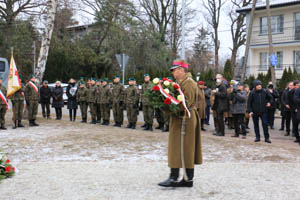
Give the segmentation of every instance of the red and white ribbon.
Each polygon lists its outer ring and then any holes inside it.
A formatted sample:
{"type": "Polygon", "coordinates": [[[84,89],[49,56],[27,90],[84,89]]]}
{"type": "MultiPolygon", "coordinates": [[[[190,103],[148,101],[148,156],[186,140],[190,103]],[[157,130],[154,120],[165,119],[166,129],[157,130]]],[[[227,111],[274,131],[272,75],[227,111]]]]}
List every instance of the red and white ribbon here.
{"type": "Polygon", "coordinates": [[[34,89],[37,94],[38,94],[38,89],[36,85],[31,81],[29,81],[28,84],[30,84],[34,89]]]}
{"type": "MultiPolygon", "coordinates": [[[[162,87],[161,82],[162,82],[161,80],[158,84],[158,86],[162,95],[166,96],[165,97],[170,99],[173,104],[177,105],[181,102],[179,101],[175,98],[166,92],[164,88],[162,87]]],[[[182,103],[185,110],[187,114],[188,118],[192,117],[191,116],[190,112],[186,105],[185,99],[185,95],[184,94],[180,88],[177,89],[177,90],[179,93],[183,98],[182,103]]]]}
{"type": "Polygon", "coordinates": [[[0,91],[0,97],[2,100],[6,105],[6,109],[8,110],[10,108],[6,98],[4,94],[3,94],[1,90],[0,91]]]}

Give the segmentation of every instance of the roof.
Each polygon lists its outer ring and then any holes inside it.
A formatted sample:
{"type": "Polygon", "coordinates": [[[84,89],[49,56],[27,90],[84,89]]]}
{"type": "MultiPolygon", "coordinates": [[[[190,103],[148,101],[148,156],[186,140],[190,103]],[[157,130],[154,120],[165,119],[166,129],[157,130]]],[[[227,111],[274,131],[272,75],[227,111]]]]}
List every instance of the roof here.
{"type": "MultiPolygon", "coordinates": [[[[284,7],[299,4],[300,4],[300,0],[270,0],[270,8],[273,8],[284,7]]],[[[265,0],[256,3],[256,10],[262,10],[266,9],[266,2],[265,0]]],[[[252,4],[249,5],[238,9],[235,11],[239,13],[246,12],[250,12],[252,8],[252,4]]]]}

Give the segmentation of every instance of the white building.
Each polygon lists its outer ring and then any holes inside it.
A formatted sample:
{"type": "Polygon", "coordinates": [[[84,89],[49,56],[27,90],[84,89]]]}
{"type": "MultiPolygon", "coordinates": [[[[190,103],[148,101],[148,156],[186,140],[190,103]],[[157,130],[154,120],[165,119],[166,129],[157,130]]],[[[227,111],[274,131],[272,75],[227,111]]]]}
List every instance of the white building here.
{"type": "MultiPolygon", "coordinates": [[[[300,0],[270,0],[271,20],[272,37],[274,52],[277,56],[278,63],[275,69],[276,79],[280,79],[284,69],[290,67],[297,70],[300,74],[300,0]]],[[[267,20],[266,5],[265,1],[258,1],[254,17],[252,35],[250,43],[250,48],[247,67],[247,76],[252,75],[257,76],[258,73],[267,73],[269,65],[268,44],[268,31],[267,20]]],[[[246,15],[247,30],[248,30],[252,5],[250,5],[237,10],[238,13],[242,13],[246,15]]]]}

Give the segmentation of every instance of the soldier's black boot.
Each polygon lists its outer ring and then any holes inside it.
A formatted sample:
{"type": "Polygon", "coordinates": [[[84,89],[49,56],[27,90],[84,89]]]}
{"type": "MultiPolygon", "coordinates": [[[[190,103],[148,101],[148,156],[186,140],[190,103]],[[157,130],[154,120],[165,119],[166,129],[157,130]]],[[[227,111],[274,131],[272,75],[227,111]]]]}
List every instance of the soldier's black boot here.
{"type": "Polygon", "coordinates": [[[6,129],[3,123],[2,123],[0,127],[1,130],[7,130],[7,127],[6,129]]]}
{"type": "Polygon", "coordinates": [[[169,126],[165,126],[163,130],[163,132],[168,132],[169,130],[169,126]]]}
{"type": "Polygon", "coordinates": [[[152,131],[153,131],[152,125],[149,125],[149,129],[147,130],[152,131]]]}
{"type": "Polygon", "coordinates": [[[169,178],[166,180],[157,184],[160,186],[165,187],[173,187],[178,184],[177,179],[178,181],[179,173],[179,168],[171,168],[171,172],[169,178]]]}
{"type": "Polygon", "coordinates": [[[32,127],[34,126],[32,121],[34,120],[29,120],[29,126],[32,127]]]}
{"type": "Polygon", "coordinates": [[[125,127],[127,128],[131,128],[132,127],[132,123],[130,123],[125,127]]]}
{"type": "Polygon", "coordinates": [[[176,183],[174,187],[193,187],[193,181],[194,173],[194,169],[192,168],[189,169],[188,167],[186,170],[188,180],[185,180],[184,178],[179,182],[177,184],[176,183]]]}
{"type": "Polygon", "coordinates": [[[132,123],[132,125],[131,129],[136,129],[136,123],[132,123]]]}
{"type": "Polygon", "coordinates": [[[35,120],[32,120],[33,127],[34,126],[38,126],[40,125],[36,123],[35,120]]]}
{"type": "Polygon", "coordinates": [[[14,124],[13,129],[16,129],[17,127],[17,120],[14,120],[14,124]]]}
{"type": "MultiPolygon", "coordinates": [[[[143,128],[147,127],[148,124],[147,123],[143,123],[145,124],[140,127],[143,128]]],[[[144,128],[144,130],[145,130],[145,129],[144,128]]]]}
{"type": "Polygon", "coordinates": [[[21,120],[18,120],[18,127],[19,127],[23,128],[24,126],[21,122],[21,120]]]}
{"type": "MultiPolygon", "coordinates": [[[[145,125],[143,130],[149,130],[149,124],[146,124],[146,127],[145,125]]],[[[143,127],[143,126],[142,125],[142,127],[143,127]]]]}
{"type": "Polygon", "coordinates": [[[160,129],[164,126],[163,125],[162,123],[159,123],[159,127],[158,125],[155,129],[160,129]]]}
{"type": "Polygon", "coordinates": [[[101,125],[105,125],[106,123],[106,121],[104,119],[102,123],[101,124],[101,125]]]}
{"type": "Polygon", "coordinates": [[[72,109],[69,109],[69,116],[71,122],[72,120],[72,109]]]}
{"type": "Polygon", "coordinates": [[[108,120],[106,120],[105,124],[107,127],[110,123],[110,121],[108,120]]]}

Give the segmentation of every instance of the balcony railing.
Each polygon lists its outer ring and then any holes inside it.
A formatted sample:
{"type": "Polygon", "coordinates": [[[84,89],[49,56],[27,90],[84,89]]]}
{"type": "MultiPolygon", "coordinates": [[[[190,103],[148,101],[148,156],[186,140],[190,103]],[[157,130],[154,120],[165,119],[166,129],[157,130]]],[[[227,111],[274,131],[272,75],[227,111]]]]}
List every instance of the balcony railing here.
{"type": "MultiPolygon", "coordinates": [[[[275,71],[282,71],[286,68],[291,68],[291,70],[296,69],[299,74],[300,72],[300,62],[299,64],[295,65],[297,64],[279,64],[276,66],[275,67],[275,71]]],[[[250,69],[254,68],[258,70],[258,72],[264,72],[268,71],[269,67],[269,65],[249,65],[251,66],[247,66],[247,70],[251,70],[250,69]]]]}

